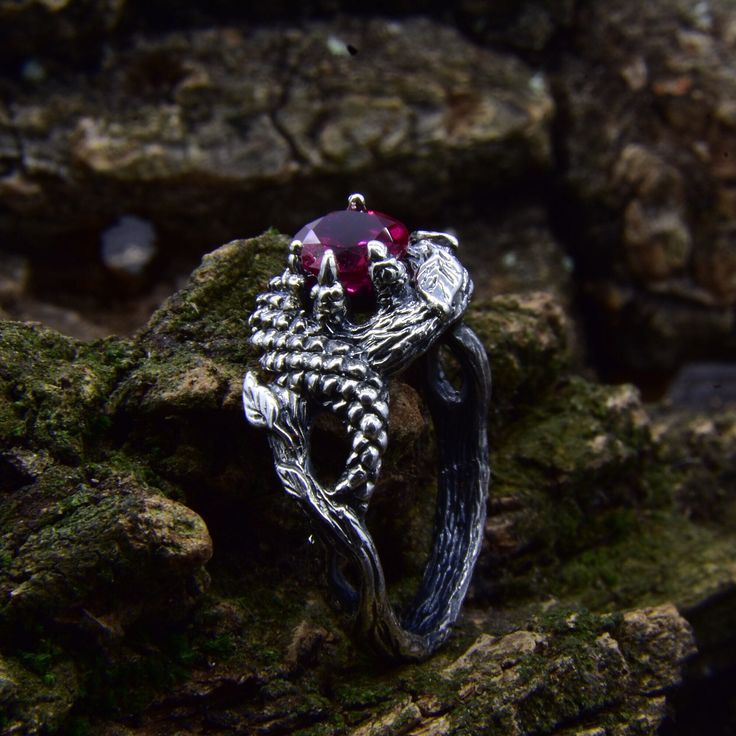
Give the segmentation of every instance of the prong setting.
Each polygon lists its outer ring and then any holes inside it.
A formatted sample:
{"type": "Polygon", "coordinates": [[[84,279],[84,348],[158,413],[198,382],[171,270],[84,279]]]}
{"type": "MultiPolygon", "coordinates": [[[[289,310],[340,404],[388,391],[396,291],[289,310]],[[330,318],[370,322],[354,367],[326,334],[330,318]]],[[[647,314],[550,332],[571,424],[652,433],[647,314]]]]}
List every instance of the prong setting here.
{"type": "Polygon", "coordinates": [[[367,250],[370,261],[375,262],[383,260],[388,257],[388,250],[385,244],[376,240],[372,240],[367,243],[367,250]]]}
{"type": "Polygon", "coordinates": [[[428,240],[440,245],[444,245],[456,250],[459,248],[459,242],[458,238],[451,234],[443,232],[418,230],[410,234],[410,242],[415,243],[424,240],[428,240]]]}
{"type": "Polygon", "coordinates": [[[336,260],[334,254],[330,249],[324,253],[318,277],[318,282],[313,288],[311,294],[313,301],[313,313],[320,324],[331,329],[338,329],[346,318],[347,308],[344,290],[338,279],[338,272],[336,260]]]}
{"type": "Polygon", "coordinates": [[[367,243],[367,247],[370,263],[370,277],[377,295],[379,305],[384,307],[390,304],[394,298],[398,297],[405,288],[408,282],[408,273],[403,263],[389,254],[388,249],[384,243],[375,240],[367,243]]]}
{"type": "Polygon", "coordinates": [[[488,477],[488,448],[485,436],[489,383],[486,353],[482,343],[460,322],[473,288],[454,252],[458,241],[451,235],[421,230],[413,234],[410,245],[408,229],[390,216],[366,210],[363,196],[355,194],[349,198],[348,210],[328,214],[304,226],[289,246],[288,268],[269,282],[268,290],[256,298],[256,307],[250,319],[252,345],[259,350],[261,366],[269,376],[261,382],[251,373],[242,386],[245,415],[255,426],[267,428],[277,473],[286,491],[304,507],[322,540],[342,559],[355,562],[356,582],[332,573],[334,586],[343,588],[362,630],[381,653],[392,659],[418,660],[430,655],[447,637],[463,600],[482,538],[488,477]],[[437,516],[436,543],[416,605],[400,619],[386,596],[382,567],[365,521],[370,499],[377,482],[388,441],[389,413],[389,380],[423,355],[428,364],[425,389],[439,443],[442,467],[438,477],[438,503],[443,512],[437,516]],[[325,410],[340,418],[351,443],[341,475],[330,486],[316,478],[310,457],[313,420],[325,410]],[[442,383],[435,353],[429,348],[446,340],[462,366],[464,395],[450,394],[442,383]],[[347,312],[349,299],[356,308],[365,294],[377,296],[377,309],[364,321],[349,322],[347,312]]]}
{"type": "Polygon", "coordinates": [[[347,209],[354,211],[366,212],[367,209],[365,201],[365,197],[360,193],[354,193],[348,196],[348,205],[347,209]]]}
{"type": "Polygon", "coordinates": [[[332,250],[327,250],[324,254],[320,268],[318,279],[319,286],[329,286],[337,282],[338,274],[337,263],[334,254],[332,250]]]}
{"type": "Polygon", "coordinates": [[[302,271],[301,266],[301,258],[303,245],[301,241],[296,239],[291,241],[289,248],[288,263],[288,267],[292,274],[301,274],[302,271]]]}

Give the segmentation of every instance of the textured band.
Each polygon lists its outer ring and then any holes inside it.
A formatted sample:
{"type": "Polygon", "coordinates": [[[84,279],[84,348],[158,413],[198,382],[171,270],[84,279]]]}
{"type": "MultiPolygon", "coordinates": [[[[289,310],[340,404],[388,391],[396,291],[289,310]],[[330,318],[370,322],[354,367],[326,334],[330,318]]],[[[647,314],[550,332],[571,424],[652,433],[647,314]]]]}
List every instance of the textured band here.
{"type": "Polygon", "coordinates": [[[276,470],[286,491],[298,500],[328,550],[333,587],[343,609],[354,615],[358,629],[383,656],[401,661],[425,658],[446,639],[466,594],[482,537],[489,472],[486,421],[490,391],[490,371],[483,346],[471,330],[460,321],[472,291],[472,283],[456,256],[457,241],[447,234],[414,232],[401,259],[391,256],[384,242],[368,241],[369,278],[375,291],[375,311],[364,323],[350,321],[350,300],[339,279],[336,258],[330,249],[323,254],[317,280],[303,269],[301,241],[292,242],[287,271],[271,280],[267,291],[259,295],[251,318],[252,342],[260,350],[265,381],[249,371],[244,380],[243,399],[247,418],[253,425],[267,428],[276,470]],[[364,519],[380,470],[382,457],[388,441],[388,378],[421,361],[424,365],[423,392],[433,418],[439,453],[438,489],[434,544],[415,603],[399,618],[389,602],[380,559],[364,519]],[[348,433],[351,449],[344,469],[334,486],[326,489],[317,479],[311,464],[309,437],[314,418],[325,410],[340,416],[348,433]],[[439,358],[440,344],[451,350],[461,368],[462,386],[457,390],[445,376],[439,358]],[[344,574],[345,565],[350,568],[352,584],[344,574]]]}

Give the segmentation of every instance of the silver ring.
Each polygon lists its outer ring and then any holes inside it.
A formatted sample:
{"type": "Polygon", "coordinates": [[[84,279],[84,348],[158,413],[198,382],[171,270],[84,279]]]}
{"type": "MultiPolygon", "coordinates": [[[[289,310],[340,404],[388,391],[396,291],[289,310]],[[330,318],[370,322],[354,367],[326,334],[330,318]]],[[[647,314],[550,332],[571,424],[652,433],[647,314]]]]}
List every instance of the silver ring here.
{"type": "Polygon", "coordinates": [[[277,473],[286,492],[298,500],[328,552],[330,578],[339,606],[353,616],[357,632],[384,656],[394,660],[420,660],[433,653],[448,636],[466,595],[482,539],[489,475],[486,421],[490,396],[490,370],[485,350],[476,335],[461,321],[474,286],[457,257],[457,240],[449,234],[424,231],[409,233],[399,221],[366,208],[363,196],[354,194],[345,211],[329,214],[302,228],[290,246],[285,272],[271,279],[266,291],[258,295],[250,320],[252,344],[260,351],[261,375],[249,371],[244,378],[243,399],[246,417],[253,426],[266,427],[277,473]],[[388,600],[382,564],[364,520],[388,441],[389,400],[388,379],[421,361],[421,390],[434,421],[439,457],[437,508],[433,549],[413,605],[399,616],[388,600]],[[322,412],[334,412],[345,425],[351,449],[344,469],[334,486],[326,487],[316,479],[310,456],[310,432],[315,418],[322,412]],[[462,384],[457,390],[443,372],[438,351],[444,344],[460,365],[462,384]],[[371,311],[365,322],[350,321],[355,308],[371,311]]]}

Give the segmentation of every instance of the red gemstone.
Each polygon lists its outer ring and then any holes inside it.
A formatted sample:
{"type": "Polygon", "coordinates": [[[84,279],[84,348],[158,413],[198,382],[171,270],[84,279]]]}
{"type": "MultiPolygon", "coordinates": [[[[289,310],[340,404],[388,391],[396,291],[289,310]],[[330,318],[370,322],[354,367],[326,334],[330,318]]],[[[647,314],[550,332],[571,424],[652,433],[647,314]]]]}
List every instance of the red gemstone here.
{"type": "Polygon", "coordinates": [[[294,237],[303,243],[301,259],[304,270],[316,276],[319,272],[325,250],[332,250],[336,258],[339,280],[350,295],[368,295],[373,290],[369,275],[369,261],[366,244],[373,239],[384,243],[392,256],[401,257],[407,248],[409,232],[405,225],[387,215],[373,211],[342,210],[330,213],[304,226],[294,237]]]}

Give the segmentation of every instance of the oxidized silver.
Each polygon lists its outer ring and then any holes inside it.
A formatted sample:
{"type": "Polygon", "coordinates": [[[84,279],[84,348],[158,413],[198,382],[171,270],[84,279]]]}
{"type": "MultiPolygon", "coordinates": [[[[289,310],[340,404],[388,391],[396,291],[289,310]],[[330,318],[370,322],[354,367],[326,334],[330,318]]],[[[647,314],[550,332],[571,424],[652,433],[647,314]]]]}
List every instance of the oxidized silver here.
{"type": "MultiPolygon", "coordinates": [[[[469,275],[456,256],[458,241],[449,234],[416,230],[411,236],[405,257],[391,258],[383,242],[369,242],[370,274],[377,297],[376,312],[359,325],[349,320],[349,298],[339,281],[333,251],[325,252],[317,282],[310,291],[300,261],[301,243],[292,241],[285,273],[270,280],[267,291],[258,295],[250,320],[252,344],[261,351],[260,363],[267,379],[261,381],[253,371],[246,374],[242,391],[246,416],[251,424],[268,430],[276,471],[287,493],[295,497],[311,519],[315,532],[328,549],[332,587],[343,609],[354,615],[358,630],[380,653],[394,660],[419,660],[429,655],[447,638],[467,591],[483,534],[489,473],[486,419],[490,394],[490,371],[484,348],[475,334],[461,320],[473,290],[469,275]],[[364,520],[388,441],[389,400],[387,380],[418,360],[425,363],[423,392],[435,425],[439,457],[438,488],[434,546],[414,605],[400,617],[388,601],[382,565],[364,520]],[[344,470],[333,487],[324,487],[316,478],[310,461],[310,427],[321,411],[332,411],[344,422],[351,448],[344,470]],[[440,344],[449,347],[461,367],[463,385],[456,390],[443,373],[438,354],[440,344]],[[345,564],[353,568],[356,585],[350,583],[344,573],[345,564]]],[[[365,208],[361,195],[352,195],[349,207],[365,208]]]]}

